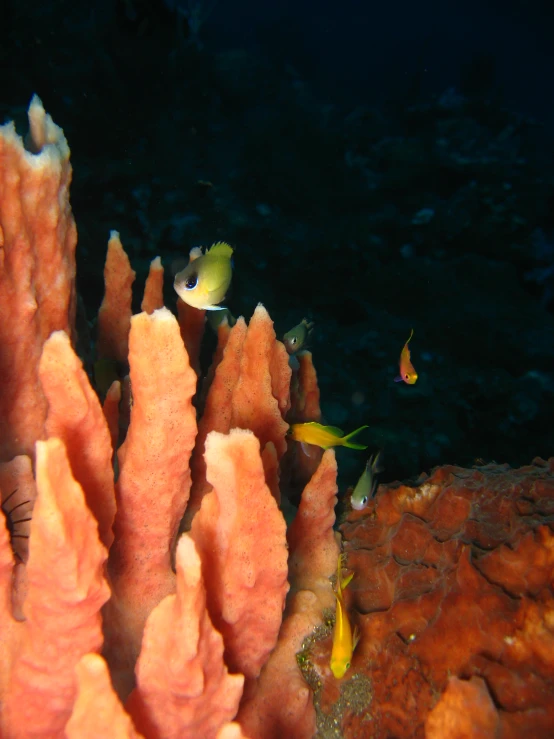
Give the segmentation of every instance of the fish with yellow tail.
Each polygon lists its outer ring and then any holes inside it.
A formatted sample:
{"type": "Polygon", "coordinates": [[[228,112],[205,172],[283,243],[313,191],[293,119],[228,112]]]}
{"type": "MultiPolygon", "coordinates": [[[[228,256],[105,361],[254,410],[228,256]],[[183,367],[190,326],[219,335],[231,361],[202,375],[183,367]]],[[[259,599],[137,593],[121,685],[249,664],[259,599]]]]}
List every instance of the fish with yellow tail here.
{"type": "Polygon", "coordinates": [[[399,365],[400,373],[395,379],[395,382],[399,382],[403,381],[407,384],[412,385],[416,383],[418,376],[416,371],[411,362],[410,352],[408,345],[413,335],[413,329],[411,329],[410,335],[401,352],[399,365]]]}
{"type": "Polygon", "coordinates": [[[341,679],[345,674],[351,665],[352,656],[360,637],[359,631],[356,625],[352,631],[343,596],[343,592],[355,574],[351,573],[342,580],[342,555],[338,554],[337,579],[335,590],[336,604],[336,611],[330,667],[335,679],[341,679]]]}
{"type": "Polygon", "coordinates": [[[377,475],[384,470],[381,462],[382,454],[382,449],[373,454],[368,460],[364,471],[358,481],[351,495],[351,505],[354,510],[363,510],[369,501],[373,496],[377,487],[377,475]]]}
{"type": "Polygon", "coordinates": [[[309,345],[309,341],[315,324],[304,318],[299,324],[284,334],[283,338],[283,342],[289,355],[293,355],[305,348],[309,345]]]}
{"type": "Polygon", "coordinates": [[[325,426],[316,422],[302,423],[292,424],[289,429],[288,434],[295,440],[299,442],[303,445],[306,444],[318,446],[326,450],[335,446],[342,446],[353,449],[362,450],[367,449],[367,446],[352,442],[352,439],[369,426],[365,425],[359,428],[345,436],[341,429],[333,426],[325,426]]]}
{"type": "Polygon", "coordinates": [[[181,299],[189,305],[200,310],[222,310],[223,306],[218,305],[223,301],[231,283],[232,273],[232,262],[233,248],[225,242],[216,242],[204,253],[200,247],[193,248],[190,252],[188,266],[176,274],[174,281],[174,288],[181,299]]]}

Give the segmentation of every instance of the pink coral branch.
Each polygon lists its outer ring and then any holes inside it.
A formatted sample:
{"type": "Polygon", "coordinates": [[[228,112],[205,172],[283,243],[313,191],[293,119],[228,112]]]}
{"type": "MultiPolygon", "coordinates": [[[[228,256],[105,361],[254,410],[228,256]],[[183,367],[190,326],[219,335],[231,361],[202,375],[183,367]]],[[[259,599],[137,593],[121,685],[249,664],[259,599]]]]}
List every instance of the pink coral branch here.
{"type": "Polygon", "coordinates": [[[223,659],[224,646],[222,636],[213,626],[206,608],[206,595],[201,572],[201,563],[192,539],[186,533],[180,539],[176,554],[177,582],[177,594],[168,596],[153,610],[147,621],[141,653],[137,663],[137,685],[128,702],[128,708],[138,728],[150,739],[214,739],[219,729],[235,716],[242,694],[244,679],[243,675],[229,675],[223,659]]]}
{"type": "Polygon", "coordinates": [[[336,570],[340,548],[333,530],[335,519],[334,509],[337,502],[337,465],[334,450],[328,449],[324,454],[318,467],[302,493],[300,504],[296,516],[289,529],[287,536],[291,552],[289,563],[289,570],[292,587],[296,590],[310,590],[318,595],[322,607],[333,607],[335,599],[328,579],[336,570]]]}
{"type": "Polygon", "coordinates": [[[68,145],[62,131],[45,112],[40,99],[35,95],[29,108],[30,144],[33,152],[26,150],[12,123],[0,127],[0,347],[0,376],[3,382],[0,397],[0,460],[8,460],[18,454],[34,455],[34,442],[44,436],[44,423],[47,406],[38,378],[38,362],[44,342],[53,330],[64,330],[74,337],[76,295],[74,286],[75,266],[76,229],[69,203],[69,187],[71,176],[68,145]]]}
{"type": "Polygon", "coordinates": [[[135,730],[131,718],[125,711],[111,684],[107,665],[101,656],[91,653],[83,656],[76,667],[76,673],[78,689],[77,695],[71,716],[65,728],[65,736],[69,739],[143,739],[142,735],[135,730]]]}
{"type": "Polygon", "coordinates": [[[110,552],[109,569],[114,595],[105,612],[108,623],[106,653],[111,666],[120,674],[113,677],[124,695],[132,686],[132,670],[139,651],[143,627],[149,613],[164,597],[175,591],[175,577],[171,567],[171,552],[174,538],[188,499],[190,484],[189,460],[196,433],[196,422],[192,399],[196,386],[196,376],[189,364],[176,318],[165,307],[150,315],[142,313],[132,318],[129,346],[130,377],[133,396],[130,425],[125,442],[118,452],[120,474],[117,484],[118,509],[114,525],[115,540],[110,552]]]}
{"type": "Polygon", "coordinates": [[[98,522],[100,539],[108,549],[113,541],[112,527],[116,509],[113,473],[111,468],[112,448],[109,430],[98,397],[91,387],[81,362],[73,351],[67,334],[61,331],[53,333],[45,343],[39,366],[39,375],[49,406],[45,429],[50,437],[58,437],[64,442],[74,477],[81,484],[89,507],[98,522]]]}
{"type": "Polygon", "coordinates": [[[123,248],[118,231],[111,231],[110,236],[104,272],[105,294],[98,315],[98,339],[97,343],[98,357],[107,358],[123,363],[127,362],[129,333],[132,311],[131,307],[132,299],[132,287],[136,274],[132,269],[128,257],[123,248]]]}
{"type": "Polygon", "coordinates": [[[28,593],[24,608],[26,617],[23,635],[3,699],[2,734],[11,738],[35,736],[51,739],[64,736],[64,727],[71,712],[76,693],[75,666],[84,653],[100,650],[102,642],[100,608],[110,595],[103,574],[106,551],[99,541],[96,521],[86,506],[82,489],[73,478],[63,443],[56,439],[37,443],[36,460],[37,499],[34,510],[29,560],[27,565],[28,593]]]}
{"type": "Polygon", "coordinates": [[[281,621],[285,597],[288,590],[285,521],[265,481],[258,440],[251,431],[233,429],[228,436],[213,431],[206,440],[207,477],[214,491],[206,496],[191,528],[191,535],[201,556],[210,614],[215,625],[224,636],[226,662],[233,671],[241,672],[247,677],[256,677],[276,642],[281,621]]]}
{"type": "MultiPolygon", "coordinates": [[[[286,450],[285,435],[289,425],[283,419],[290,405],[289,390],[291,372],[286,351],[282,344],[276,340],[272,322],[263,305],[258,305],[248,326],[240,317],[225,341],[226,331],[221,335],[225,345],[222,359],[217,365],[207,396],[191,466],[194,484],[185,520],[188,527],[203,497],[210,487],[206,480],[206,463],[204,457],[205,440],[210,430],[226,433],[233,428],[251,429],[260,441],[262,452],[269,442],[273,443],[277,464],[286,450]]],[[[266,481],[275,494],[278,487],[278,472],[273,461],[266,455],[268,475],[266,481]]]]}

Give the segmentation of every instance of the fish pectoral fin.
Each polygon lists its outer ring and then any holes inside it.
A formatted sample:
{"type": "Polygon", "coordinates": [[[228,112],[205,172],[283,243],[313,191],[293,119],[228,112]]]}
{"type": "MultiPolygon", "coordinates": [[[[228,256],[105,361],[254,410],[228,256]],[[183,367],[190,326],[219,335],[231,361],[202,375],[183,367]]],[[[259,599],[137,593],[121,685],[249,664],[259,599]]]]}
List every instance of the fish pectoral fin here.
{"type": "Polygon", "coordinates": [[[300,445],[303,452],[307,457],[311,457],[310,449],[310,445],[305,442],[300,442],[300,445]]]}
{"type": "Polygon", "coordinates": [[[358,625],[354,625],[353,636],[353,646],[352,651],[354,652],[358,643],[359,643],[361,637],[361,633],[359,628],[358,625]]]}
{"type": "Polygon", "coordinates": [[[206,306],[205,310],[226,310],[226,307],[224,306],[216,305],[212,305],[210,306],[206,306]]]}

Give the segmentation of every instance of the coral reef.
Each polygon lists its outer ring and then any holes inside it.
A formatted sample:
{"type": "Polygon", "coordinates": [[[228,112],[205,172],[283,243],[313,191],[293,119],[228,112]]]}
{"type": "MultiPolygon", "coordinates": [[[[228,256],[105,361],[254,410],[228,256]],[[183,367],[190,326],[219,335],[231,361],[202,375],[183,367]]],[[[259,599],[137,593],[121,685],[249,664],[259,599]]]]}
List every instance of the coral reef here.
{"type": "Polygon", "coordinates": [[[140,313],[132,316],[132,270],[117,234],[111,233],[106,270],[106,298],[99,318],[98,357],[116,372],[102,405],[76,352],[75,227],[68,202],[69,151],[63,135],[34,97],[29,113],[31,133],[27,152],[11,124],[0,129],[1,340],[0,345],[0,492],[7,525],[0,526],[0,736],[5,737],[113,737],[253,739],[414,736],[419,737],[549,737],[554,719],[554,458],[518,469],[492,464],[465,469],[452,465],[438,468],[412,485],[383,484],[365,510],[348,512],[338,534],[334,529],[338,487],[335,451],[300,453],[287,437],[288,423],[320,419],[319,390],[310,352],[299,353],[294,369],[265,308],[259,304],[250,320],[218,327],[218,344],[208,376],[199,382],[204,313],[178,303],[178,319],[163,304],[163,269],[159,260],[152,261],[140,313]],[[336,681],[329,668],[334,597],[331,583],[341,544],[355,578],[345,593],[347,611],[362,633],[346,677],[336,681]],[[282,511],[287,504],[294,519],[288,528],[282,511]]]}
{"type": "MultiPolygon", "coordinates": [[[[276,736],[311,736],[315,728],[315,710],[294,655],[322,618],[325,605],[333,598],[325,556],[336,556],[335,523],[336,462],[331,452],[313,478],[302,508],[302,528],[288,545],[285,520],[279,508],[279,463],[286,451],[291,372],[285,347],[277,341],[269,314],[259,305],[248,326],[241,318],[230,331],[220,330],[220,346],[205,390],[200,428],[193,403],[198,379],[186,346],[199,348],[205,315],[179,307],[179,319],[160,305],[160,263],[153,263],[143,302],[146,311],[131,317],[131,269],[116,233],[112,233],[108,250],[105,300],[99,319],[98,357],[130,375],[113,381],[102,406],[73,348],[75,285],[56,249],[63,253],[74,228],[67,202],[68,151],[62,131],[51,122],[35,97],[30,112],[33,153],[26,152],[10,125],[0,130],[0,151],[4,151],[2,190],[3,285],[12,280],[15,287],[0,294],[4,336],[2,351],[4,424],[0,465],[0,487],[7,525],[0,528],[1,591],[0,732],[3,737],[57,737],[101,734],[109,726],[111,735],[157,737],[276,736]],[[28,197],[36,206],[31,216],[16,206],[27,171],[33,171],[28,197]],[[192,490],[195,504],[190,531],[179,536],[179,528],[192,490]],[[294,590],[282,624],[289,581],[288,546],[297,563],[290,577],[294,590]],[[43,260],[50,260],[61,272],[58,280],[44,272],[43,260]],[[320,553],[305,572],[302,559],[320,553]]],[[[299,384],[295,393],[313,395],[313,386],[299,384]]],[[[72,266],[71,238],[67,263],[72,266]]]]}
{"type": "Polygon", "coordinates": [[[365,698],[361,705],[345,706],[341,716],[343,737],[425,736],[430,737],[493,736],[515,738],[526,732],[535,737],[550,737],[554,718],[554,598],[552,592],[554,577],[554,460],[539,460],[518,470],[492,464],[472,469],[443,466],[413,486],[381,485],[375,500],[362,512],[351,511],[341,527],[349,566],[356,573],[346,596],[363,635],[350,671],[339,685],[328,672],[329,636],[316,643],[309,652],[309,660],[322,685],[318,688],[319,726],[323,728],[336,703],[348,689],[365,698]],[[370,680],[364,684],[356,683],[364,676],[370,680]]]}

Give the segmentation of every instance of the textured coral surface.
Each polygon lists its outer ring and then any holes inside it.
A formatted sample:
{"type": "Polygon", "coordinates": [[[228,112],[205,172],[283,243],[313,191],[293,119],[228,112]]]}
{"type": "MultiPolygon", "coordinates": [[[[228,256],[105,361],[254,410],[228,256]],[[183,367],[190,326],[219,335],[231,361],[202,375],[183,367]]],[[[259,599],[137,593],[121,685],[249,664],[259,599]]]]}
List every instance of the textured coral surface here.
{"type": "Polygon", "coordinates": [[[322,684],[318,694],[320,735],[352,737],[441,736],[551,737],[554,718],[554,599],[552,593],[554,566],[554,536],[551,529],[554,515],[554,461],[535,460],[534,464],[514,471],[507,466],[491,465],[470,469],[448,466],[436,469],[429,478],[418,481],[417,486],[381,485],[373,503],[363,512],[352,511],[342,526],[349,566],[356,574],[348,590],[351,612],[363,635],[349,672],[342,681],[334,681],[328,666],[330,636],[316,644],[310,655],[322,684]],[[329,720],[338,710],[339,724],[333,728],[329,720]]]}

